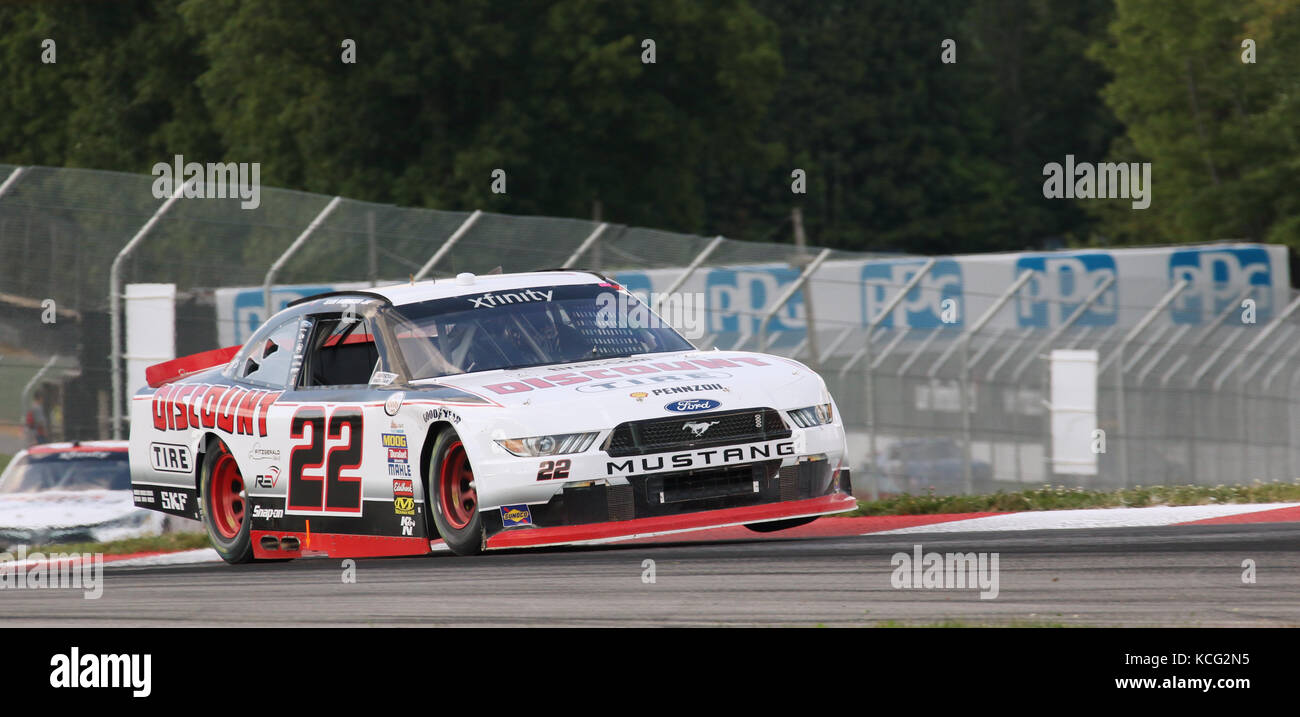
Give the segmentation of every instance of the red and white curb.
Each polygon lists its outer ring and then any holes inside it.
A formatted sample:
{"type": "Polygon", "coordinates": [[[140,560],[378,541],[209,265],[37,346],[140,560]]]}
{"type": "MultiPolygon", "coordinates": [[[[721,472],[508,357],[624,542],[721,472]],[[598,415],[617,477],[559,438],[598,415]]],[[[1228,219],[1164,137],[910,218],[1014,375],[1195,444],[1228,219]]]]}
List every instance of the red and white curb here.
{"type": "MultiPolygon", "coordinates": [[[[1137,527],[1284,522],[1300,522],[1300,503],[1266,503],[1065,510],[1021,512],[848,517],[824,517],[810,524],[777,532],[760,534],[741,526],[731,526],[621,541],[617,544],[678,543],[682,542],[842,537],[881,535],[1137,527]]],[[[116,567],[139,567],[202,564],[222,561],[214,549],[202,549],[103,556],[104,563],[116,567]]],[[[30,570],[38,565],[52,566],[66,561],[28,559],[5,563],[30,570]]],[[[450,552],[440,540],[431,545],[434,552],[450,552]]]]}
{"type": "MultiPolygon", "coordinates": [[[[127,567],[137,566],[174,565],[195,564],[220,561],[220,556],[211,548],[166,552],[145,552],[126,554],[102,554],[102,564],[127,567]]],[[[87,565],[83,553],[71,553],[52,547],[41,554],[41,559],[30,558],[0,562],[0,568],[11,570],[19,568],[30,570],[40,566],[47,568],[57,568],[67,565],[87,565]]]]}
{"type": "Polygon", "coordinates": [[[1232,504],[1181,506],[1159,506],[1135,508],[1108,508],[1021,512],[943,521],[928,525],[918,525],[882,531],[870,531],[864,534],[950,533],[1066,529],[1145,527],[1196,524],[1300,521],[1300,503],[1269,503],[1265,504],[1232,504]]]}

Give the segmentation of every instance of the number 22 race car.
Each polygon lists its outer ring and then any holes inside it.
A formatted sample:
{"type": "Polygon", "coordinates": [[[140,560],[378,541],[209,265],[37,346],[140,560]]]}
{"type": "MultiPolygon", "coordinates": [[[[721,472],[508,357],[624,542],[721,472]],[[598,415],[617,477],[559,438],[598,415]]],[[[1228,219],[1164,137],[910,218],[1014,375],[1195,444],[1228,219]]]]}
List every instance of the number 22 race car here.
{"type": "Polygon", "coordinates": [[[787,528],[857,507],[850,494],[843,424],[822,379],[801,363],[765,354],[698,350],[610,278],[581,271],[548,271],[453,278],[304,298],[272,317],[243,345],[180,358],[148,368],[148,385],[132,397],[129,453],[134,501],[142,507],[203,521],[214,548],[230,563],[320,555],[346,557],[417,555],[448,548],[461,556],[496,549],[592,543],[734,525],[765,531],[787,528]]]}

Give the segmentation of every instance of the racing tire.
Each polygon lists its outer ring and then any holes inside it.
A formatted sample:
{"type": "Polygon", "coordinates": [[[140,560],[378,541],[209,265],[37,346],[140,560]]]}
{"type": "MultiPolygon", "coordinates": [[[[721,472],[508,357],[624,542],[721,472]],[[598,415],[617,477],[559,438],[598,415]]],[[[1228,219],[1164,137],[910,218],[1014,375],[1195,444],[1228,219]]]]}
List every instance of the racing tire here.
{"type": "Polygon", "coordinates": [[[447,428],[437,436],[431,454],[428,470],[428,508],[438,534],[455,554],[463,556],[481,553],[485,546],[485,532],[479,511],[473,471],[461,440],[453,429],[447,428]]]}
{"type": "Polygon", "coordinates": [[[247,509],[247,493],[244,481],[234,457],[224,443],[215,438],[204,455],[200,476],[200,495],[203,523],[213,548],[229,564],[247,563],[253,561],[253,548],[250,534],[251,514],[247,509]]]}
{"type": "Polygon", "coordinates": [[[809,517],[795,518],[747,524],[744,526],[753,531],[761,533],[770,533],[797,527],[811,523],[816,520],[820,516],[813,516],[809,517]]]}

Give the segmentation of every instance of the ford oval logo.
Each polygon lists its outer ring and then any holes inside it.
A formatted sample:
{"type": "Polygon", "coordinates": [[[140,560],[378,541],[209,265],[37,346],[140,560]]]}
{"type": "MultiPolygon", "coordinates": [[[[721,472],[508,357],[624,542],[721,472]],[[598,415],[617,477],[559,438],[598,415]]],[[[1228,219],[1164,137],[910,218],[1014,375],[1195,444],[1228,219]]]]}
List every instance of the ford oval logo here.
{"type": "Polygon", "coordinates": [[[668,403],[664,408],[669,411],[676,412],[692,412],[710,410],[718,407],[721,405],[719,401],[708,399],[685,399],[668,403]]]}

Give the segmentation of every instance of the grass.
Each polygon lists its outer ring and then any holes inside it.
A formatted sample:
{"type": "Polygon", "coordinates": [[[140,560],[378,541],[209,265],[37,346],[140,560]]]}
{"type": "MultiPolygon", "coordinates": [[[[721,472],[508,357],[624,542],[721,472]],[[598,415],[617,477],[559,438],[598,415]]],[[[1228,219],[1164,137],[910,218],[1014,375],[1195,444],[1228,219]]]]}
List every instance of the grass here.
{"type": "Polygon", "coordinates": [[[1201,486],[1193,485],[1137,487],[1110,491],[1097,491],[1050,486],[1011,492],[999,492],[989,495],[963,495],[941,496],[932,494],[916,496],[908,494],[871,501],[860,501],[858,510],[843,515],[850,516],[905,515],[977,512],[1006,512],[1123,507],[1170,506],[1300,501],[1300,483],[1257,482],[1248,485],[1218,486],[1201,486]]]}
{"type": "Polygon", "coordinates": [[[118,555],[145,552],[166,552],[210,547],[209,540],[206,533],[175,532],[156,536],[150,536],[98,543],[62,543],[27,547],[27,553],[40,552],[48,554],[53,553],[101,553],[107,555],[118,555]]]}

